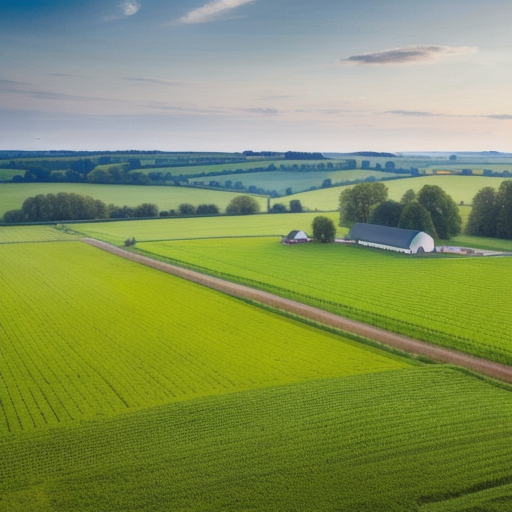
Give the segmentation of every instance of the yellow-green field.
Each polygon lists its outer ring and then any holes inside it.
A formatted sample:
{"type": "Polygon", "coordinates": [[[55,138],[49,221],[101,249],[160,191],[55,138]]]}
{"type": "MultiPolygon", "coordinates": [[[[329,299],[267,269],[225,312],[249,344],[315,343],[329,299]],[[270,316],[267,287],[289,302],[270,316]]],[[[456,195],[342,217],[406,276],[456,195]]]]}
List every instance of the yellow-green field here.
{"type": "Polygon", "coordinates": [[[407,367],[407,363],[396,360],[338,337],[262,310],[208,289],[113,256],[79,242],[44,244],[10,244],[0,246],[2,294],[0,298],[1,332],[2,403],[0,429],[2,435],[79,420],[85,417],[96,417],[175,401],[301,381],[407,367]]]}
{"type": "MultiPolygon", "coordinates": [[[[389,199],[399,201],[403,195],[407,190],[412,189],[417,192],[425,185],[438,185],[456,201],[457,205],[464,201],[464,204],[471,204],[474,196],[481,188],[488,187],[492,187],[498,189],[501,182],[509,178],[498,178],[478,176],[426,176],[420,177],[403,179],[390,181],[385,183],[389,190],[389,199]]],[[[289,199],[296,199],[300,200],[303,206],[312,210],[316,209],[326,211],[338,210],[339,206],[339,196],[341,192],[346,187],[335,187],[309,192],[291,195],[289,199]]],[[[280,202],[276,198],[273,202],[280,202]]]]}

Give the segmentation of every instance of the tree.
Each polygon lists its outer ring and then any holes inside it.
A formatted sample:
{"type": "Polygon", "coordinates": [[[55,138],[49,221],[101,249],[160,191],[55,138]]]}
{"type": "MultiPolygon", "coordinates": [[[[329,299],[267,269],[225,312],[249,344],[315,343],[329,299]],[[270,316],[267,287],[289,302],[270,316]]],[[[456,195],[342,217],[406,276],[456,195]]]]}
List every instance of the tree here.
{"type": "Polygon", "coordinates": [[[405,205],[416,199],[416,194],[414,190],[410,189],[405,192],[400,201],[401,205],[405,205]]]}
{"type": "Polygon", "coordinates": [[[303,208],[300,200],[294,199],[296,200],[291,200],[289,203],[289,209],[291,213],[299,213],[303,212],[303,208]]]}
{"type": "Polygon", "coordinates": [[[285,205],[281,203],[276,203],[270,208],[269,213],[285,213],[288,211],[287,210],[285,205]]]}
{"type": "Polygon", "coordinates": [[[5,212],[3,216],[3,221],[4,223],[13,224],[26,222],[26,217],[22,209],[16,209],[14,210],[10,210],[5,212]]]}
{"type": "Polygon", "coordinates": [[[179,214],[182,215],[193,215],[196,213],[196,209],[192,204],[186,203],[181,203],[178,208],[179,214]]]}
{"type": "Polygon", "coordinates": [[[383,202],[375,208],[370,219],[370,223],[380,225],[392,227],[397,227],[404,207],[402,204],[392,200],[388,200],[383,202]]]}
{"type": "Polygon", "coordinates": [[[321,187],[324,188],[328,188],[332,186],[332,182],[331,178],[327,178],[323,180],[321,187]]]}
{"type": "Polygon", "coordinates": [[[368,223],[370,219],[373,209],[378,205],[387,199],[388,191],[387,187],[381,182],[373,183],[360,183],[351,188],[348,188],[340,194],[340,226],[345,226],[350,227],[357,222],[368,223]]]}
{"type": "Polygon", "coordinates": [[[290,187],[286,188],[285,193],[287,195],[291,195],[292,193],[292,189],[293,188],[290,187]]]}
{"type": "Polygon", "coordinates": [[[226,213],[230,215],[244,215],[258,213],[260,210],[260,206],[256,199],[251,196],[244,195],[242,196],[237,196],[231,200],[226,209],[226,213]]]}
{"type": "Polygon", "coordinates": [[[466,227],[466,233],[470,235],[479,236],[492,237],[496,237],[496,232],[498,213],[498,207],[496,190],[491,187],[485,187],[478,191],[474,197],[472,203],[472,207],[466,227]]]}
{"type": "Polygon", "coordinates": [[[318,216],[314,218],[312,223],[313,237],[318,241],[322,243],[329,243],[334,242],[336,231],[334,223],[330,218],[323,216],[318,216]]]}
{"type": "Polygon", "coordinates": [[[458,157],[454,154],[452,154],[451,156],[450,154],[449,160],[451,161],[455,161],[457,158],[458,157]]]}
{"type": "Polygon", "coordinates": [[[418,202],[417,201],[413,201],[404,206],[397,228],[417,230],[423,231],[434,238],[438,238],[438,236],[429,211],[418,202]]]}
{"type": "Polygon", "coordinates": [[[134,217],[158,217],[159,208],[156,204],[148,203],[143,203],[135,208],[133,214],[134,217]]]}
{"type": "Polygon", "coordinates": [[[497,195],[497,205],[498,211],[496,232],[497,238],[512,239],[512,181],[508,180],[501,183],[497,195]]]}
{"type": "Polygon", "coordinates": [[[440,239],[447,240],[457,235],[461,232],[462,224],[462,220],[459,213],[457,205],[453,199],[440,187],[436,185],[424,185],[418,194],[418,202],[424,206],[429,211],[436,231],[440,239]]]}
{"type": "Polygon", "coordinates": [[[197,207],[196,211],[196,215],[208,215],[219,214],[219,209],[217,205],[213,204],[201,204],[197,207]]]}

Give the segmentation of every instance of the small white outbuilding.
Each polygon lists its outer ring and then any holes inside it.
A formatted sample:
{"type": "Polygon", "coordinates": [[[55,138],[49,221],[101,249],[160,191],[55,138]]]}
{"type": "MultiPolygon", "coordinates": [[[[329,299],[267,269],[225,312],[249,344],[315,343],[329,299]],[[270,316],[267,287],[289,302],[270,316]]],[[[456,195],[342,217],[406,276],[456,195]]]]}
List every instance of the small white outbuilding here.
{"type": "Polygon", "coordinates": [[[282,242],[285,243],[289,244],[294,243],[301,243],[310,242],[311,240],[304,231],[294,230],[289,233],[286,237],[283,237],[282,242]]]}
{"type": "Polygon", "coordinates": [[[357,223],[352,228],[349,234],[349,238],[353,240],[358,244],[388,250],[410,254],[429,252],[434,252],[435,246],[433,238],[425,232],[417,230],[411,230],[371,224],[357,223]]]}

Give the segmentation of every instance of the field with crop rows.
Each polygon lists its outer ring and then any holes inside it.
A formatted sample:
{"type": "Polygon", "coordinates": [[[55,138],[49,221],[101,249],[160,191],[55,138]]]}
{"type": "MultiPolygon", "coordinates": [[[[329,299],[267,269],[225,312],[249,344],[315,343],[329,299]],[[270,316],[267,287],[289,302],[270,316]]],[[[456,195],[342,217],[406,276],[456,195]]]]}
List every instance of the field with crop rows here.
{"type": "MultiPolygon", "coordinates": [[[[128,238],[135,237],[137,241],[160,240],[172,240],[217,237],[237,237],[279,235],[286,235],[295,228],[311,233],[311,225],[316,213],[302,213],[300,214],[267,214],[244,216],[230,216],[186,218],[170,218],[154,220],[140,220],[99,223],[88,223],[66,224],[69,228],[88,236],[120,245],[128,238]]],[[[336,223],[339,217],[337,213],[326,214],[336,223]]],[[[347,228],[338,228],[338,232],[342,234],[349,233],[347,228]]]]}
{"type": "MultiPolygon", "coordinates": [[[[389,181],[385,183],[389,190],[389,199],[399,201],[403,195],[407,190],[412,189],[417,192],[426,184],[439,186],[454,199],[456,203],[464,202],[464,204],[471,204],[474,196],[480,189],[488,186],[498,189],[501,182],[508,178],[504,178],[477,176],[426,176],[389,181]]],[[[344,187],[333,187],[314,191],[295,194],[288,199],[296,199],[300,200],[303,206],[312,210],[316,209],[326,211],[338,210],[339,206],[339,196],[344,187]]],[[[279,202],[279,198],[272,200],[272,204],[275,202],[279,202]]]]}
{"type": "Polygon", "coordinates": [[[262,310],[208,289],[113,256],[79,242],[43,244],[7,244],[0,247],[2,293],[0,297],[1,333],[0,431],[2,435],[52,426],[87,417],[96,417],[181,400],[306,380],[407,367],[407,363],[325,332],[262,310]]]}
{"type": "Polygon", "coordinates": [[[0,244],[10,243],[33,242],[41,242],[62,241],[75,240],[79,236],[58,230],[52,225],[17,226],[12,226],[0,226],[0,244]]]}
{"type": "Polygon", "coordinates": [[[300,244],[296,246],[282,246],[276,238],[255,238],[251,239],[201,240],[176,242],[152,242],[138,244],[139,249],[203,271],[238,281],[346,316],[414,337],[508,364],[512,364],[512,317],[510,313],[510,291],[512,287],[512,260],[508,258],[416,258],[406,255],[339,244],[300,244]]]}
{"type": "Polygon", "coordinates": [[[442,510],[443,503],[463,500],[465,507],[445,510],[507,512],[511,497],[512,417],[509,392],[445,367],[407,369],[298,383],[187,401],[56,429],[49,435],[42,430],[5,438],[1,443],[0,475],[3,511],[45,512],[188,511],[229,511],[404,512],[442,510]]]}
{"type": "Polygon", "coordinates": [[[190,176],[204,173],[207,174],[212,172],[216,173],[224,171],[232,172],[240,169],[249,172],[253,169],[260,168],[265,168],[274,165],[277,169],[282,165],[289,167],[295,165],[300,166],[305,164],[310,165],[316,165],[321,164],[345,162],[345,160],[334,159],[332,160],[305,160],[263,159],[252,159],[247,161],[234,163],[205,165],[200,165],[176,167],[167,167],[148,169],[138,169],[133,172],[143,172],[147,173],[152,172],[168,172],[175,176],[190,176]]]}
{"type": "MultiPolygon", "coordinates": [[[[384,178],[397,177],[403,177],[403,175],[391,173],[385,173],[377,171],[357,170],[327,171],[309,171],[291,172],[281,171],[252,173],[222,176],[193,178],[189,180],[192,183],[202,183],[207,186],[210,180],[219,181],[222,185],[229,179],[232,183],[241,182],[246,189],[250,186],[260,187],[266,190],[274,190],[281,195],[285,194],[287,188],[291,188],[292,192],[296,192],[308,190],[312,187],[320,188],[325,179],[331,179],[333,183],[345,181],[365,180],[370,177],[380,180],[384,178]]],[[[285,197],[281,200],[290,200],[285,197]]]]}
{"type": "MultiPolygon", "coordinates": [[[[65,192],[87,195],[103,201],[107,204],[112,203],[118,205],[136,206],[142,203],[156,203],[161,210],[177,209],[180,203],[190,203],[196,206],[203,203],[216,203],[223,211],[232,198],[241,193],[179,187],[163,186],[106,185],[96,184],[48,183],[0,183],[0,218],[8,210],[21,208],[25,198],[41,194],[65,192]]],[[[265,198],[255,196],[256,200],[260,203],[262,210],[266,210],[267,203],[265,198]]]]}

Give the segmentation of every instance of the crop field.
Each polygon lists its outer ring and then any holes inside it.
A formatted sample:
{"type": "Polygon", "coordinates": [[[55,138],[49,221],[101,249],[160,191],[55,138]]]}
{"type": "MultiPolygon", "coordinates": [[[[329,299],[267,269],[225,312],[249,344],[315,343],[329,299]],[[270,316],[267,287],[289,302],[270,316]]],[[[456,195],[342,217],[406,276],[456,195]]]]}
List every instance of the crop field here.
{"type": "Polygon", "coordinates": [[[0,476],[3,512],[35,512],[200,511],[292,511],[343,512],[484,511],[509,512],[511,493],[512,419],[510,392],[448,368],[414,368],[297,383],[190,400],[46,431],[39,430],[1,440],[0,476]],[[465,508],[452,507],[460,501],[465,508]]]}
{"type": "MultiPolygon", "coordinates": [[[[215,203],[223,210],[229,202],[240,193],[180,187],[162,186],[107,185],[95,184],[43,183],[0,183],[0,218],[8,210],[20,208],[26,198],[40,194],[44,194],[64,192],[86,195],[103,201],[107,204],[112,203],[121,206],[136,206],[142,203],[156,203],[161,210],[177,209],[180,203],[190,203],[196,206],[203,203],[215,203]]],[[[266,210],[266,198],[255,196],[256,200],[260,203],[262,210],[266,210]]]]}
{"type": "MultiPolygon", "coordinates": [[[[325,179],[331,179],[333,183],[345,181],[365,180],[370,177],[380,180],[391,177],[403,177],[403,175],[391,173],[385,173],[377,171],[355,170],[342,170],[340,171],[316,171],[292,172],[282,171],[251,173],[233,175],[198,178],[193,178],[189,180],[191,182],[208,184],[210,180],[218,181],[223,185],[228,179],[234,183],[240,181],[244,187],[254,186],[269,190],[274,190],[281,195],[285,194],[286,189],[290,187],[295,192],[308,190],[312,187],[320,188],[325,179]]],[[[287,198],[281,198],[286,201],[287,198]]]]}
{"type": "MultiPolygon", "coordinates": [[[[81,233],[86,236],[106,241],[120,245],[128,238],[135,237],[137,241],[172,240],[217,237],[243,237],[287,235],[292,230],[299,229],[310,233],[312,222],[317,213],[302,213],[298,214],[266,214],[243,216],[232,216],[181,218],[169,218],[154,220],[141,220],[95,223],[65,224],[71,229],[81,233]]],[[[336,223],[339,215],[335,213],[326,214],[336,223]]],[[[345,234],[349,231],[344,228],[338,228],[338,233],[345,234]]]]}
{"type": "Polygon", "coordinates": [[[1,333],[0,436],[158,405],[170,402],[300,381],[409,367],[410,363],[385,353],[285,318],[200,286],[121,259],[79,242],[63,243],[6,244],[0,247],[2,293],[0,297],[1,333]]]}
{"type": "Polygon", "coordinates": [[[72,234],[68,234],[58,230],[53,225],[43,225],[37,226],[0,226],[0,244],[10,243],[33,242],[67,241],[77,239],[79,236],[72,234]]]}
{"type": "Polygon", "coordinates": [[[14,169],[10,169],[0,168],[0,181],[10,181],[15,175],[19,175],[23,176],[25,172],[24,170],[14,169]]]}
{"type": "MultiPolygon", "coordinates": [[[[389,199],[399,201],[403,195],[407,190],[412,189],[417,192],[426,184],[433,185],[438,185],[454,199],[456,203],[464,202],[464,204],[471,204],[474,196],[480,189],[488,186],[498,189],[502,181],[511,178],[504,178],[477,176],[426,176],[389,181],[386,184],[389,190],[389,199]]],[[[290,199],[297,199],[301,200],[303,206],[312,210],[316,209],[324,211],[331,211],[339,209],[339,196],[344,187],[333,187],[309,192],[305,192],[293,195],[290,199]]],[[[272,202],[279,202],[279,199],[273,199],[272,202]]]]}
{"type": "Polygon", "coordinates": [[[510,291],[512,287],[512,260],[508,258],[416,258],[406,255],[339,244],[300,244],[296,246],[284,246],[275,238],[255,238],[249,239],[201,240],[175,242],[150,242],[138,244],[138,248],[153,255],[235,281],[241,282],[336,313],[413,337],[507,364],[512,364],[512,317],[510,313],[510,291]]]}
{"type": "Polygon", "coordinates": [[[253,169],[271,166],[272,164],[278,168],[282,165],[287,167],[295,165],[301,166],[305,164],[310,165],[345,162],[345,160],[334,159],[332,160],[305,160],[263,159],[255,159],[236,163],[200,165],[177,167],[166,167],[150,169],[138,169],[133,172],[169,172],[174,176],[191,176],[204,173],[207,174],[212,172],[217,173],[224,171],[232,172],[240,169],[249,172],[253,169]]]}

